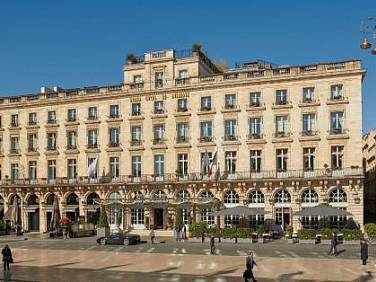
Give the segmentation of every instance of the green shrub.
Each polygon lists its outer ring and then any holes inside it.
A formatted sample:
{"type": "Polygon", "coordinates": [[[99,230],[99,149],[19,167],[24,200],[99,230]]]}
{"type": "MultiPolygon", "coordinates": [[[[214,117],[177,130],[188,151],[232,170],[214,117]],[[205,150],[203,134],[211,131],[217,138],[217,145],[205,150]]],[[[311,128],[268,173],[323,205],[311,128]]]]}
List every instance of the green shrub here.
{"type": "Polygon", "coordinates": [[[362,234],[361,230],[357,229],[343,229],[342,231],[343,235],[343,239],[346,240],[359,240],[363,238],[363,234],[362,234]]]}
{"type": "Polygon", "coordinates": [[[319,231],[319,232],[321,236],[321,239],[331,239],[333,233],[337,234],[338,232],[338,230],[336,229],[324,228],[319,231]]]}
{"type": "Polygon", "coordinates": [[[107,228],[109,227],[107,214],[106,209],[107,208],[103,207],[102,206],[99,219],[97,228],[107,228]]]}
{"type": "Polygon", "coordinates": [[[257,231],[257,232],[260,238],[261,237],[263,237],[261,236],[265,233],[265,229],[264,225],[259,225],[257,231]]]}
{"type": "Polygon", "coordinates": [[[237,237],[240,238],[244,238],[242,239],[249,238],[250,238],[250,229],[248,228],[238,228],[236,234],[237,232],[237,237]]]}
{"type": "Polygon", "coordinates": [[[231,239],[236,237],[237,235],[237,230],[234,228],[226,228],[222,229],[222,234],[223,238],[229,238],[231,239]]]}
{"type": "Polygon", "coordinates": [[[207,225],[205,222],[201,221],[200,222],[194,223],[193,223],[189,226],[190,236],[193,237],[201,237],[206,234],[208,230],[207,225]]]}
{"type": "Polygon", "coordinates": [[[288,225],[286,229],[287,234],[289,238],[292,238],[293,232],[294,231],[293,226],[289,225],[288,225]]]}
{"type": "Polygon", "coordinates": [[[206,235],[209,236],[220,237],[221,235],[221,231],[220,229],[215,227],[216,228],[208,228],[206,232],[206,235]]]}
{"type": "Polygon", "coordinates": [[[304,239],[302,240],[309,239],[315,239],[316,234],[316,230],[314,229],[301,229],[298,231],[298,235],[299,239],[304,239]]]}
{"type": "Polygon", "coordinates": [[[6,230],[6,224],[4,220],[0,220],[0,230],[2,231],[6,230]]]}
{"type": "Polygon", "coordinates": [[[364,227],[366,232],[370,238],[375,238],[376,236],[376,224],[374,223],[366,223],[364,227]]]}
{"type": "Polygon", "coordinates": [[[180,208],[178,208],[176,212],[176,219],[175,226],[177,226],[181,227],[183,224],[183,210],[180,208]]]}

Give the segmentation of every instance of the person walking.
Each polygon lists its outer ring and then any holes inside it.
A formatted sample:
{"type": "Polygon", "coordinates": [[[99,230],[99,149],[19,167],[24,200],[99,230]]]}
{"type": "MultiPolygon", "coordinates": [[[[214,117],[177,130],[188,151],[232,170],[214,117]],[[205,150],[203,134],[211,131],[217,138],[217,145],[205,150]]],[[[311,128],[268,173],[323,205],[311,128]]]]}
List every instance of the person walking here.
{"type": "Polygon", "coordinates": [[[151,244],[154,244],[155,242],[155,232],[153,228],[152,228],[150,232],[150,233],[149,237],[150,235],[151,244]]]}
{"type": "Polygon", "coordinates": [[[362,265],[366,265],[367,264],[368,254],[368,244],[366,240],[364,239],[362,239],[360,243],[361,248],[360,249],[361,255],[362,265]]]}
{"type": "Polygon", "coordinates": [[[210,241],[210,254],[213,255],[215,254],[215,240],[214,236],[211,236],[210,241]]]}
{"type": "Polygon", "coordinates": [[[338,243],[337,238],[335,233],[333,231],[331,241],[331,247],[329,252],[328,255],[337,255],[337,245],[338,243]]]}
{"type": "Polygon", "coordinates": [[[243,274],[243,278],[245,279],[245,282],[249,281],[249,279],[252,279],[253,282],[257,281],[254,276],[253,271],[254,266],[257,265],[254,259],[253,252],[251,251],[250,250],[249,254],[246,259],[246,270],[243,274]]]}
{"type": "Polygon", "coordinates": [[[11,250],[7,244],[6,244],[4,248],[2,250],[3,259],[4,267],[4,271],[8,271],[10,270],[9,265],[12,261],[13,262],[12,254],[11,250]]]}

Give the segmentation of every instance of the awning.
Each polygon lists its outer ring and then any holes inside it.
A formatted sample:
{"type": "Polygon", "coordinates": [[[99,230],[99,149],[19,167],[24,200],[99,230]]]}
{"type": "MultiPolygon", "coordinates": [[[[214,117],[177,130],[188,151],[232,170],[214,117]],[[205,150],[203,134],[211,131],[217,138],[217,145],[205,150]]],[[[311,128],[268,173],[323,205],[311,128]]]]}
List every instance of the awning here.
{"type": "Polygon", "coordinates": [[[296,213],[296,215],[301,216],[319,216],[323,217],[338,216],[345,216],[352,215],[348,212],[335,207],[323,205],[317,205],[319,206],[312,207],[308,207],[304,208],[299,212],[296,213]]]}
{"type": "Polygon", "coordinates": [[[264,209],[262,208],[251,208],[244,206],[235,206],[237,207],[228,208],[215,212],[213,212],[213,215],[216,216],[225,216],[229,215],[246,216],[259,215],[263,215],[266,213],[264,209]]]}

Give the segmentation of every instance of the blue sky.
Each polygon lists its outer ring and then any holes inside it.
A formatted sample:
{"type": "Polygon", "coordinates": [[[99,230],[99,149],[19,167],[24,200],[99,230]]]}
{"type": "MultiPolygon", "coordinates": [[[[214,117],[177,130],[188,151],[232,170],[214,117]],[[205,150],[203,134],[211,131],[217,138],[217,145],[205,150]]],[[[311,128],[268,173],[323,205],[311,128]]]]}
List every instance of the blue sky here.
{"type": "Polygon", "coordinates": [[[357,58],[362,60],[363,65],[368,71],[363,87],[363,127],[365,132],[376,126],[375,110],[376,106],[376,56],[371,56],[369,52],[360,50],[359,45],[362,38],[360,31],[361,20],[369,16],[376,16],[376,0],[364,0],[266,1],[193,1],[145,1],[89,1],[39,1],[0,1],[0,96],[38,92],[41,86],[53,86],[58,85],[64,88],[113,84],[122,82],[122,65],[127,52],[141,54],[146,51],[166,48],[185,49],[197,42],[203,45],[210,57],[226,61],[231,66],[237,61],[252,59],[262,59],[279,64],[300,64],[357,58]]]}

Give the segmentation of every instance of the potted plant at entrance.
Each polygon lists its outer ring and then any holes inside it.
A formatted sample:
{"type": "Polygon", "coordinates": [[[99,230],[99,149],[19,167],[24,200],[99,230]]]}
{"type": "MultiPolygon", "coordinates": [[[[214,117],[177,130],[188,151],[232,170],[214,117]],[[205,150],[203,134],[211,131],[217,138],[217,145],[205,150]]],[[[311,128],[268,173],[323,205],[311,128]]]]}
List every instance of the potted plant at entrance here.
{"type": "Polygon", "coordinates": [[[66,217],[62,217],[59,222],[60,227],[61,226],[63,234],[63,238],[66,239],[68,238],[68,234],[70,225],[70,220],[66,217]]]}
{"type": "Polygon", "coordinates": [[[105,207],[102,207],[97,227],[97,237],[105,237],[109,235],[110,234],[110,230],[108,222],[107,213],[105,207]]]}

